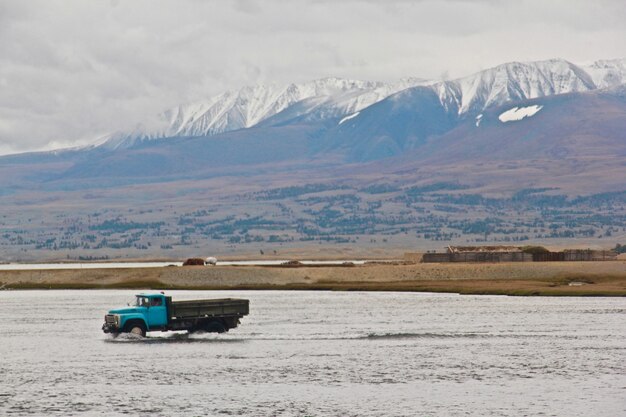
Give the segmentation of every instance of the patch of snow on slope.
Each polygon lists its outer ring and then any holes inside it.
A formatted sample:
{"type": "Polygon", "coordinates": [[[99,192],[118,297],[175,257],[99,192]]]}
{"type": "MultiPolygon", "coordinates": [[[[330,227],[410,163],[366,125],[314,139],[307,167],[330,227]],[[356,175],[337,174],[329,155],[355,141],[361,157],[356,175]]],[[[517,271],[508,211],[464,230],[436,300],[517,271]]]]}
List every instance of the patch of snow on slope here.
{"type": "Polygon", "coordinates": [[[343,118],[339,121],[338,125],[340,125],[346,121],[351,119],[359,115],[360,113],[358,110],[356,113],[349,115],[343,118]]]}
{"type": "Polygon", "coordinates": [[[541,105],[531,105],[533,106],[524,107],[520,108],[516,107],[506,111],[499,115],[499,120],[504,123],[512,121],[519,121],[525,118],[530,117],[534,115],[544,107],[541,105]]]}

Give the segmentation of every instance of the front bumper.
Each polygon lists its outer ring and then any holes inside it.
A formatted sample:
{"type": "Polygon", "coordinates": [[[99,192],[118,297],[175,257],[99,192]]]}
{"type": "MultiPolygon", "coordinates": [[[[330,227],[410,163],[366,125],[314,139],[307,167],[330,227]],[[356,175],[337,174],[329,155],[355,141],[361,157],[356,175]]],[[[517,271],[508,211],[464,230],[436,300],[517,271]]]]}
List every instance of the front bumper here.
{"type": "Polygon", "coordinates": [[[118,333],[120,332],[119,328],[116,325],[112,324],[105,323],[102,325],[102,329],[104,333],[118,333]]]}
{"type": "Polygon", "coordinates": [[[104,333],[120,333],[119,324],[120,321],[119,316],[111,314],[107,314],[105,317],[104,323],[102,327],[102,329],[104,333]]]}

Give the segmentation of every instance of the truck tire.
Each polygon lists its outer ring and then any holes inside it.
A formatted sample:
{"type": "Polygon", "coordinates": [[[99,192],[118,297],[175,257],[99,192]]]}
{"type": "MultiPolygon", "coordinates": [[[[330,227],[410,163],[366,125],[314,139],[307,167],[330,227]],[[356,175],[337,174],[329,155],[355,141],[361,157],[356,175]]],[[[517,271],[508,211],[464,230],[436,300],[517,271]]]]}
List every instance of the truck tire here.
{"type": "Polygon", "coordinates": [[[134,322],[127,323],[124,327],[124,332],[142,336],[143,337],[147,336],[146,335],[146,327],[142,322],[136,321],[132,321],[134,322]]]}

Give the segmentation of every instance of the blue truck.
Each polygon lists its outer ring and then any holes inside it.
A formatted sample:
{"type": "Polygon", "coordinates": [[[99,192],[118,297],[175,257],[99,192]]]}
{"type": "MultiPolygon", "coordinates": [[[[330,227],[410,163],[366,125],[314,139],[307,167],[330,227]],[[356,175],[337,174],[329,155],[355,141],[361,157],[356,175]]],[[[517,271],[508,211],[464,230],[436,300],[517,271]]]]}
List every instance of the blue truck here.
{"type": "Polygon", "coordinates": [[[105,316],[102,330],[106,333],[118,334],[123,333],[130,333],[145,336],[147,331],[160,331],[185,330],[191,333],[199,331],[223,333],[238,326],[241,318],[249,313],[249,300],[232,298],[173,301],[171,297],[162,293],[146,293],[136,294],[134,301],[124,308],[110,310],[105,316]]]}

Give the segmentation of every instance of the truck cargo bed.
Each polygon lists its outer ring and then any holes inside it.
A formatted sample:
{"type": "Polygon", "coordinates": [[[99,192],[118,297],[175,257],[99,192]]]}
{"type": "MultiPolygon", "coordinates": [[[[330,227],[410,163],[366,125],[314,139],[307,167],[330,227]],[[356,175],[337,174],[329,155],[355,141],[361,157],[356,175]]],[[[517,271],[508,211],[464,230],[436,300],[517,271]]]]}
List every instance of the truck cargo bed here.
{"type": "Polygon", "coordinates": [[[224,298],[226,299],[185,300],[187,301],[170,301],[168,310],[171,318],[179,319],[184,318],[213,317],[211,316],[230,317],[241,317],[249,313],[249,301],[244,299],[224,298]]]}

